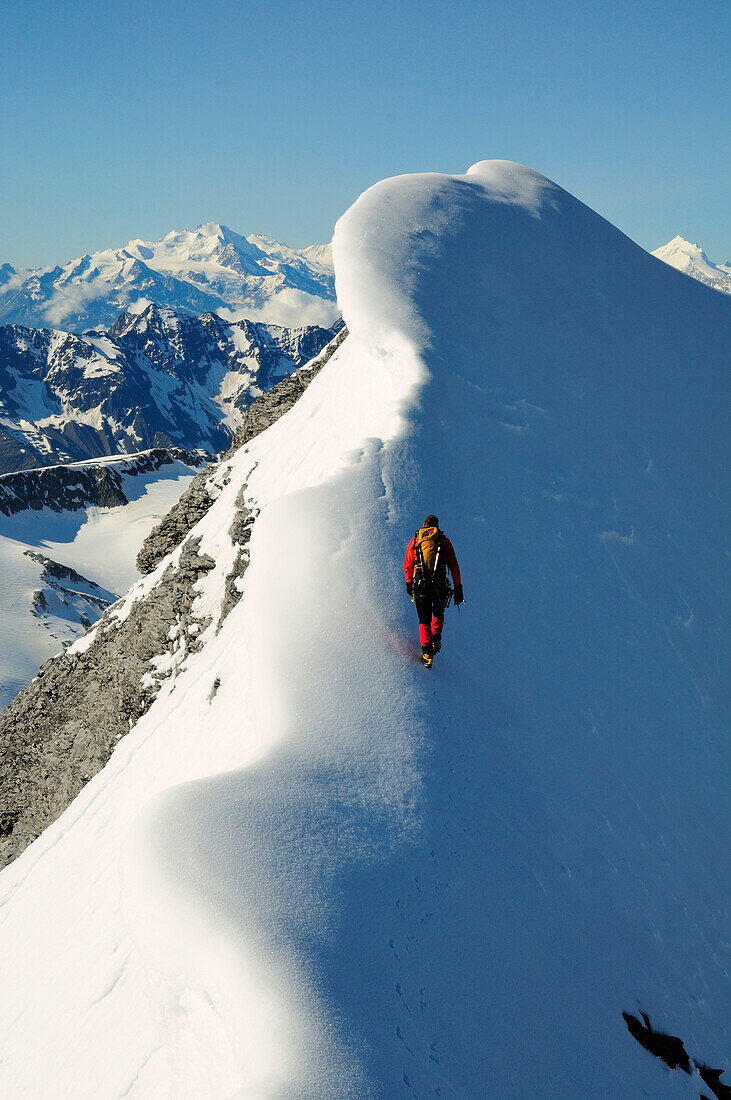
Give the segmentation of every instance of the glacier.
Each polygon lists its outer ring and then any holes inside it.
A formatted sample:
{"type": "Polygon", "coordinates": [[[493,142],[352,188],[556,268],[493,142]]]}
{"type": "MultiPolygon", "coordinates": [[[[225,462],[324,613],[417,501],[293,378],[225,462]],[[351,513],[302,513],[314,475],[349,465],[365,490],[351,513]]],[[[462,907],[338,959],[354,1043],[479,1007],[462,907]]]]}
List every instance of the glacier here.
{"type": "MultiPolygon", "coordinates": [[[[0,875],[1,1092],[26,1097],[384,1098],[400,1097],[698,1098],[700,1066],[729,1066],[727,619],[728,299],[657,261],[571,195],[527,167],[489,160],[458,176],[419,174],[383,181],[364,193],[339,221],[333,243],[337,295],[350,334],[288,414],[231,456],[221,493],[193,533],[214,565],[195,586],[202,636],[100,772],[53,825],[0,875]],[[467,606],[447,617],[444,648],[429,675],[417,663],[415,615],[404,594],[400,560],[413,529],[430,510],[438,514],[461,560],[467,606]],[[692,1072],[671,1071],[632,1039],[621,1013],[647,1013],[655,1027],[683,1038],[692,1072]],[[239,601],[222,620],[220,609],[236,551],[230,530],[238,499],[256,512],[239,601]]],[[[114,612],[123,618],[174,566],[179,550],[131,589],[114,612]]]]}

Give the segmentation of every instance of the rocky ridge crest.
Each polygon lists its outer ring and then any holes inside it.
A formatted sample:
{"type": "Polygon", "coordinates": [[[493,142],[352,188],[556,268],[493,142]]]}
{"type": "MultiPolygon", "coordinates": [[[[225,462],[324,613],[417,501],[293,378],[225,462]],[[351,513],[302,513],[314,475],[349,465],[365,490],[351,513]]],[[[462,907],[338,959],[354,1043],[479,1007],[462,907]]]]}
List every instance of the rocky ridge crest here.
{"type": "MultiPolygon", "coordinates": [[[[220,492],[216,479],[219,463],[202,471],[193,480],[174,506],[146,538],[138,554],[136,566],[143,575],[150,573],[164,557],[172,551],[192,528],[206,513],[220,492]]],[[[344,325],[319,354],[301,369],[278,383],[255,400],[245,413],[243,426],[235,433],[231,446],[221,457],[222,463],[239,448],[265,430],[293,406],[317,374],[340,346],[347,335],[344,325]]]]}

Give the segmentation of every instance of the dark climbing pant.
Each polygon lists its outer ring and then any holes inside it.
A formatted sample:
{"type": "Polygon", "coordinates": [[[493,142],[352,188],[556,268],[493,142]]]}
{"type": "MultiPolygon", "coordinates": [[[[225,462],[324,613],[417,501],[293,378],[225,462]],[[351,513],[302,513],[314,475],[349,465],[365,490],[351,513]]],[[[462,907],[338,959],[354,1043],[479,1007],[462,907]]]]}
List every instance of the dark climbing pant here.
{"type": "Polygon", "coordinates": [[[419,620],[420,641],[423,649],[430,647],[433,642],[440,643],[444,621],[445,599],[439,594],[429,591],[422,593],[415,593],[414,600],[419,620]]]}

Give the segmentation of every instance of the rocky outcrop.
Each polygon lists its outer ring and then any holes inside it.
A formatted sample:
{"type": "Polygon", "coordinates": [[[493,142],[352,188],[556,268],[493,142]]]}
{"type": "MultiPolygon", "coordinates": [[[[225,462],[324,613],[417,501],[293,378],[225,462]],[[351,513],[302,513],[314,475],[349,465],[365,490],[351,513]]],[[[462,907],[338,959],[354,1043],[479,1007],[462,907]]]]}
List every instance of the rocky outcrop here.
{"type": "Polygon", "coordinates": [[[235,518],[229,530],[229,535],[234,545],[238,548],[232,569],[226,578],[224,594],[217,629],[219,629],[230,612],[241,598],[243,576],[249,563],[249,551],[248,547],[254,522],[258,513],[258,509],[247,507],[245,500],[246,486],[243,486],[237,497],[235,518]]]}
{"type": "Polygon", "coordinates": [[[212,459],[210,452],[172,447],[154,449],[130,457],[121,456],[116,460],[70,466],[52,466],[0,475],[0,513],[7,515],[17,514],[27,509],[36,510],[48,508],[56,512],[80,510],[92,506],[108,508],[123,506],[129,502],[124,490],[124,479],[156,471],[165,466],[177,461],[194,468],[200,467],[212,459]]]}
{"type": "Polygon", "coordinates": [[[220,487],[215,478],[219,462],[198,474],[171,509],[145,539],[136,559],[136,568],[144,575],[152,572],[161,561],[179,545],[196,524],[207,512],[220,491],[220,487]]]}
{"type": "MultiPolygon", "coordinates": [[[[167,554],[171,553],[208,510],[221,491],[222,485],[218,474],[220,462],[197,475],[178,501],[146,539],[138,555],[136,563],[138,569],[143,575],[152,571],[167,554]]],[[[230,448],[222,455],[221,463],[242,446],[274,423],[292,407],[325,364],[338,349],[347,335],[347,328],[342,326],[337,334],[313,360],[294,374],[283,380],[256,399],[246,412],[243,425],[236,433],[230,448]]]]}
{"type": "MultiPolygon", "coordinates": [[[[657,1057],[671,1070],[679,1070],[690,1076],[694,1068],[703,1082],[717,1100],[731,1100],[731,1087],[720,1080],[725,1070],[713,1068],[690,1056],[682,1039],[676,1036],[654,1029],[647,1014],[641,1011],[641,1020],[632,1014],[622,1011],[622,1016],[630,1034],[645,1050],[657,1057]]],[[[709,1100],[705,1093],[699,1093],[700,1100],[709,1100]]]]}

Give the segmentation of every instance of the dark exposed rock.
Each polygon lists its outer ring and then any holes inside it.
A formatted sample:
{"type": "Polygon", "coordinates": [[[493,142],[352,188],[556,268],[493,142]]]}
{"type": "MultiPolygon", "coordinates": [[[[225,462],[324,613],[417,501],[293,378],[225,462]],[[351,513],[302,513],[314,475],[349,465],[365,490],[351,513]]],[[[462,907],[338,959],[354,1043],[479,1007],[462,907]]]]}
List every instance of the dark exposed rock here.
{"type": "Polygon", "coordinates": [[[24,555],[44,566],[45,579],[64,580],[75,583],[88,585],[93,589],[101,591],[100,586],[84,577],[71,567],[59,563],[36,551],[26,550],[24,555]]]}
{"type": "Polygon", "coordinates": [[[47,506],[55,511],[76,510],[87,506],[116,507],[127,504],[128,500],[121,488],[121,478],[116,471],[105,466],[93,466],[77,469],[57,465],[46,470],[35,470],[0,475],[0,511],[6,515],[16,514],[26,509],[39,510],[47,506]]]}
{"type": "MultiPolygon", "coordinates": [[[[679,1069],[690,1075],[694,1066],[704,1083],[708,1086],[716,1100],[731,1100],[731,1087],[719,1081],[725,1071],[711,1068],[690,1057],[681,1038],[655,1030],[652,1026],[646,1012],[641,1012],[642,1022],[630,1013],[623,1012],[622,1016],[630,1033],[643,1048],[660,1059],[672,1070],[679,1069]]],[[[710,1100],[705,1094],[699,1093],[700,1100],[710,1100]]]]}
{"type": "Polygon", "coordinates": [[[236,516],[229,530],[229,534],[234,545],[238,546],[237,554],[231,571],[226,578],[224,594],[219,621],[217,626],[218,630],[227,616],[240,599],[242,594],[240,582],[249,563],[249,553],[248,544],[250,540],[253,524],[258,514],[258,509],[247,507],[244,497],[246,486],[243,486],[237,497],[236,504],[236,516]]]}
{"type": "Polygon", "coordinates": [[[32,614],[40,615],[48,610],[48,602],[42,590],[37,590],[33,592],[32,601],[32,614]]]}
{"type": "Polygon", "coordinates": [[[152,572],[159,562],[177,547],[200,519],[207,513],[214,499],[210,483],[211,469],[210,466],[196,476],[175,504],[145,539],[136,559],[137,569],[144,575],[152,572]]]}
{"type": "Polygon", "coordinates": [[[623,1017],[630,1033],[642,1047],[662,1060],[671,1069],[681,1068],[686,1074],[691,1074],[691,1062],[682,1040],[678,1037],[654,1031],[646,1014],[642,1013],[644,1024],[633,1015],[623,1012],[623,1017]]]}
{"type": "Polygon", "coordinates": [[[731,1086],[721,1083],[720,1078],[724,1072],[723,1070],[714,1069],[696,1062],[696,1066],[701,1077],[704,1082],[710,1089],[714,1096],[719,1100],[731,1100],[731,1086]]]}

